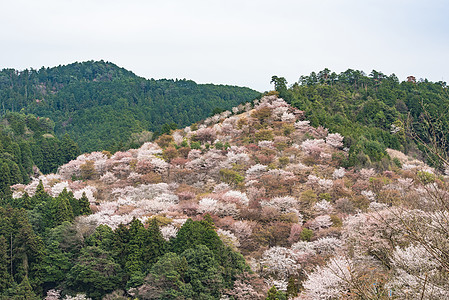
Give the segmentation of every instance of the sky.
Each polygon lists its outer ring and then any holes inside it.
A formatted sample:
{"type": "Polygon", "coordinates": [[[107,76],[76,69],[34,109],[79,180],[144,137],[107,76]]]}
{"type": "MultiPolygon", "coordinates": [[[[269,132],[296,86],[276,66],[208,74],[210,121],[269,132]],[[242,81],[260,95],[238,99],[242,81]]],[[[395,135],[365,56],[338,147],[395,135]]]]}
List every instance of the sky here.
{"type": "Polygon", "coordinates": [[[273,75],[285,77],[290,85],[298,81],[299,77],[328,68],[339,73],[351,68],[369,73],[374,69],[388,75],[395,73],[401,81],[410,75],[435,81],[449,81],[449,6],[446,1],[384,0],[275,0],[80,0],[0,0],[0,69],[11,68],[19,69],[49,67],[90,60],[103,60],[112,62],[146,78],[190,79],[197,82],[245,86],[261,91],[273,90],[270,80],[273,75]]]}

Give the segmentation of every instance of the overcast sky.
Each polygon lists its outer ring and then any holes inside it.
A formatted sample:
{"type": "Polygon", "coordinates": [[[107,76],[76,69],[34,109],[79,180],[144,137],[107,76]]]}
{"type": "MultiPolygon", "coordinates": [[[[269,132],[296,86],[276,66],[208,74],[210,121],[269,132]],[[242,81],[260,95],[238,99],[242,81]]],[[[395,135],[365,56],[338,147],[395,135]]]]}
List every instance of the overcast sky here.
{"type": "Polygon", "coordinates": [[[374,69],[389,75],[394,72],[402,81],[409,75],[434,81],[449,81],[449,6],[447,1],[383,0],[271,0],[157,0],[0,0],[0,68],[13,68],[18,69],[48,67],[80,61],[101,59],[112,62],[146,78],[188,78],[200,83],[211,83],[247,86],[260,91],[271,90],[270,80],[272,75],[283,76],[291,83],[298,81],[300,76],[327,68],[339,73],[349,68],[362,70],[369,74],[374,69]]]}

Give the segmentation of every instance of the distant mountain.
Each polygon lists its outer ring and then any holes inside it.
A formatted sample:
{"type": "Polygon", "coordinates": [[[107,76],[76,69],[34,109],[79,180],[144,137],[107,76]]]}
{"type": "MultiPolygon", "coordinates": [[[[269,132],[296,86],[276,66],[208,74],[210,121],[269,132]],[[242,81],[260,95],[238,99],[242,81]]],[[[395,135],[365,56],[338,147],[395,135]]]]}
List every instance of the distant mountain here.
{"type": "Polygon", "coordinates": [[[147,79],[137,76],[133,73],[110,62],[98,61],[87,61],[58,67],[19,71],[12,69],[3,69],[0,73],[0,107],[2,115],[9,111],[23,111],[41,117],[48,117],[55,122],[55,132],[59,137],[67,133],[79,144],[81,151],[110,150],[118,150],[128,143],[131,135],[145,131],[162,131],[164,124],[169,124],[168,128],[186,126],[210,116],[213,111],[225,110],[244,102],[251,101],[261,94],[249,88],[208,84],[197,84],[190,80],[147,79]]]}

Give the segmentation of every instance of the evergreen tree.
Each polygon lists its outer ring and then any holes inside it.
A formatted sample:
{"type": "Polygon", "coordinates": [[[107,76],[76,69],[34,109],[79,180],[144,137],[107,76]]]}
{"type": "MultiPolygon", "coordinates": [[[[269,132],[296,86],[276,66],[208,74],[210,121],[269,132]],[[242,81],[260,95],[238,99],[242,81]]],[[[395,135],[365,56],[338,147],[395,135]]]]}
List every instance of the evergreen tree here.
{"type": "Polygon", "coordinates": [[[152,268],[149,276],[145,280],[143,287],[139,292],[139,297],[146,299],[153,297],[153,299],[194,299],[194,293],[191,284],[187,282],[186,274],[188,267],[186,259],[174,253],[170,252],[162,256],[152,268]]]}
{"type": "Polygon", "coordinates": [[[39,290],[40,285],[42,282],[42,273],[44,250],[45,248],[41,238],[35,234],[27,217],[27,212],[23,209],[13,209],[8,213],[12,214],[10,218],[12,230],[10,233],[13,240],[12,245],[13,249],[12,253],[13,267],[12,273],[16,282],[21,282],[27,276],[31,285],[35,290],[39,290]]]}
{"type": "Polygon", "coordinates": [[[70,137],[67,133],[61,138],[59,145],[60,152],[59,150],[60,162],[62,164],[63,164],[75,159],[76,159],[76,157],[80,155],[80,151],[78,146],[70,137]]]}
{"type": "Polygon", "coordinates": [[[283,292],[276,290],[278,289],[274,286],[272,286],[268,291],[267,295],[266,300],[286,300],[286,296],[283,292]]]}
{"type": "Polygon", "coordinates": [[[71,222],[74,218],[73,212],[67,193],[62,193],[52,200],[51,210],[53,218],[53,224],[55,225],[59,225],[63,223],[65,221],[71,222]]]}
{"type": "Polygon", "coordinates": [[[144,250],[146,245],[147,237],[147,232],[144,227],[140,220],[133,218],[130,225],[129,234],[130,237],[129,242],[127,245],[127,256],[125,266],[126,270],[130,277],[127,284],[128,287],[134,287],[142,284],[145,276],[144,267],[145,267],[144,254],[144,250]]]}
{"type": "Polygon", "coordinates": [[[25,142],[22,142],[18,145],[20,145],[21,153],[21,164],[26,174],[30,175],[32,172],[33,163],[32,158],[32,154],[29,143],[25,142]]]}
{"type": "Polygon", "coordinates": [[[44,283],[51,285],[55,285],[56,283],[61,282],[65,279],[67,272],[71,269],[72,265],[70,258],[69,253],[63,251],[59,246],[59,242],[55,241],[51,241],[46,248],[45,255],[43,261],[43,279],[44,283]]]}
{"type": "Polygon", "coordinates": [[[209,221],[193,221],[192,219],[188,219],[181,228],[178,233],[175,239],[172,240],[171,247],[172,251],[176,253],[181,253],[187,249],[192,248],[196,246],[201,244],[207,246],[211,250],[218,255],[223,248],[223,244],[214,229],[209,221]]]}
{"type": "Polygon", "coordinates": [[[74,290],[87,293],[87,296],[91,297],[96,300],[99,299],[106,294],[116,289],[120,281],[121,268],[113,259],[108,251],[105,251],[98,247],[94,246],[89,246],[82,249],[79,257],[67,276],[66,284],[74,290]]]}
{"type": "Polygon", "coordinates": [[[113,252],[114,258],[125,270],[125,264],[127,259],[128,253],[127,244],[129,243],[130,239],[130,234],[129,230],[124,224],[120,224],[115,230],[114,232],[113,245],[113,252]]]}
{"type": "Polygon", "coordinates": [[[86,245],[91,246],[95,246],[99,247],[103,250],[111,252],[111,253],[116,252],[116,236],[115,234],[109,226],[100,224],[95,230],[92,234],[88,236],[85,240],[86,245]]]}
{"type": "Polygon", "coordinates": [[[83,192],[82,197],[78,200],[79,202],[79,214],[82,215],[88,215],[92,213],[91,209],[90,208],[90,204],[88,199],[85,193],[86,192],[83,192]]]}
{"type": "Polygon", "coordinates": [[[0,235],[0,291],[5,291],[11,284],[11,278],[10,274],[8,270],[10,261],[9,259],[8,252],[9,247],[6,238],[2,235],[0,235]]]}
{"type": "Polygon", "coordinates": [[[8,164],[10,173],[10,184],[12,185],[18,183],[23,182],[22,172],[21,172],[19,167],[16,162],[8,160],[8,164]]]}
{"type": "Polygon", "coordinates": [[[198,298],[206,298],[218,299],[220,295],[220,291],[223,286],[223,279],[220,272],[220,266],[214,257],[214,253],[205,246],[203,245],[198,245],[193,248],[188,249],[181,254],[181,257],[185,257],[188,267],[186,274],[186,282],[190,283],[194,292],[198,298]]]}
{"type": "Polygon", "coordinates": [[[7,164],[3,163],[0,168],[0,199],[3,199],[3,201],[10,199],[12,195],[10,188],[11,183],[10,179],[11,173],[10,175],[10,170],[7,164]]]}
{"type": "Polygon", "coordinates": [[[34,204],[31,197],[30,198],[27,192],[25,192],[21,198],[20,198],[18,202],[19,202],[19,207],[28,210],[32,209],[34,206],[34,204]]]}
{"type": "Polygon", "coordinates": [[[22,281],[17,287],[12,296],[11,299],[16,300],[39,300],[39,298],[35,293],[32,288],[28,279],[28,276],[25,276],[22,281]]]}
{"type": "Polygon", "coordinates": [[[46,202],[51,198],[45,190],[42,181],[40,180],[35,192],[34,196],[32,197],[32,201],[33,205],[36,205],[43,202],[46,202]]]}
{"type": "Polygon", "coordinates": [[[147,230],[148,234],[146,238],[147,242],[146,243],[146,248],[144,254],[144,260],[151,266],[165,253],[166,247],[166,242],[161,233],[156,218],[152,218],[149,223],[149,226],[147,230]]]}

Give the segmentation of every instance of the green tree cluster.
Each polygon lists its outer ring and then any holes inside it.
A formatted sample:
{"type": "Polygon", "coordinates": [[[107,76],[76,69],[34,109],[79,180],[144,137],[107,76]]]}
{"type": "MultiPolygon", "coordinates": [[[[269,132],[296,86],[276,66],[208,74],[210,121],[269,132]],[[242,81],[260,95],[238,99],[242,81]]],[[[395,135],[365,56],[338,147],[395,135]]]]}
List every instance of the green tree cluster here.
{"type": "Polygon", "coordinates": [[[57,197],[48,196],[41,181],[33,196],[25,195],[0,207],[0,299],[40,299],[49,289],[60,288],[67,294],[83,293],[96,300],[116,290],[134,290],[137,296],[144,298],[151,294],[154,299],[175,299],[184,298],[219,299],[223,290],[231,288],[233,283],[242,272],[249,270],[242,255],[223,244],[216,232],[211,218],[207,216],[201,221],[188,220],[180,229],[176,237],[167,242],[162,236],[157,219],[153,217],[145,224],[134,218],[128,226],[122,224],[114,230],[105,225],[100,225],[92,233],[82,236],[72,223],[76,216],[90,213],[88,200],[85,194],[79,200],[73,197],[72,193],[64,189],[57,197]]]}
{"type": "Polygon", "coordinates": [[[9,186],[17,183],[28,183],[31,175],[33,174],[33,166],[35,165],[44,173],[56,172],[57,168],[61,165],[75,159],[80,153],[78,146],[67,134],[60,139],[54,137],[50,120],[43,118],[39,118],[33,115],[28,114],[7,112],[0,121],[0,199],[7,200],[11,195],[9,190],[9,186]]]}
{"type": "MultiPolygon", "coordinates": [[[[23,109],[28,113],[32,113],[44,119],[49,118],[56,123],[47,122],[49,127],[53,126],[57,136],[61,137],[67,132],[79,144],[82,151],[121,150],[130,146],[137,147],[129,138],[134,132],[151,131],[162,134],[178,126],[186,126],[208,117],[216,107],[228,109],[241,103],[255,99],[260,93],[248,88],[221,85],[199,84],[189,80],[145,79],[111,63],[102,61],[89,61],[51,68],[42,68],[38,70],[25,70],[20,72],[13,69],[0,70],[0,116],[8,111],[19,111],[23,109]]],[[[14,130],[18,132],[26,132],[21,123],[14,123],[14,130]]]]}
{"type": "MultiPolygon", "coordinates": [[[[327,128],[332,132],[338,132],[345,136],[344,145],[348,148],[349,158],[344,163],[347,167],[356,165],[379,164],[387,157],[386,148],[396,149],[407,153],[416,149],[416,145],[406,134],[407,124],[426,143],[431,135],[430,128],[426,121],[434,122],[441,128],[440,132],[449,132],[449,119],[448,114],[441,114],[441,107],[449,107],[449,96],[445,82],[430,82],[426,80],[415,81],[411,80],[400,82],[394,74],[388,76],[375,70],[368,75],[361,71],[350,69],[339,74],[326,69],[317,73],[313,72],[308,76],[301,76],[299,80],[283,91],[282,95],[286,101],[305,112],[306,119],[310,120],[312,125],[316,127],[320,125],[327,128]]],[[[271,80],[279,87],[279,77],[271,80]]],[[[437,139],[446,142],[447,137],[437,139]]]]}

